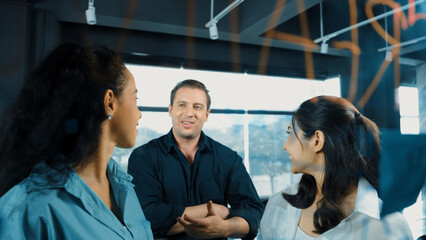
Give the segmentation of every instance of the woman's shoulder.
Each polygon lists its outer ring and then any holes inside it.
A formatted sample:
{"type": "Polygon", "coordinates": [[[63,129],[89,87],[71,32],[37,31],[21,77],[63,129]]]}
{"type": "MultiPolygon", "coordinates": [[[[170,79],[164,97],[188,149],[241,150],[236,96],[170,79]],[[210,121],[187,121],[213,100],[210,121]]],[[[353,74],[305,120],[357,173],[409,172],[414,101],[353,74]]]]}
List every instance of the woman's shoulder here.
{"type": "Polygon", "coordinates": [[[47,166],[44,162],[35,165],[32,170],[29,176],[13,187],[0,198],[0,204],[1,214],[18,213],[24,211],[28,211],[35,212],[44,210],[43,205],[47,205],[54,206],[57,201],[61,198],[64,188],[68,183],[70,174],[67,168],[54,168],[47,166]]]}
{"type": "Polygon", "coordinates": [[[407,221],[403,214],[399,212],[395,212],[390,214],[389,214],[381,218],[381,222],[384,226],[388,226],[391,230],[392,235],[395,236],[400,236],[405,238],[403,239],[411,239],[412,233],[407,221]]]}
{"type": "Polygon", "coordinates": [[[59,213],[64,213],[63,215],[70,210],[69,206],[72,199],[68,197],[64,198],[64,190],[60,188],[40,188],[34,189],[28,180],[25,180],[11,189],[7,193],[0,198],[0,239],[24,239],[30,236],[34,236],[34,239],[37,239],[38,234],[44,233],[50,229],[58,219],[59,213]]]}
{"type": "Polygon", "coordinates": [[[297,184],[295,185],[287,186],[287,187],[280,191],[274,194],[269,197],[268,204],[273,205],[277,205],[283,207],[284,207],[283,204],[286,205],[288,204],[284,197],[283,198],[283,193],[292,194],[296,194],[297,192],[297,184]]]}
{"type": "Polygon", "coordinates": [[[1,197],[0,198],[0,215],[2,215],[6,213],[16,206],[20,206],[24,203],[27,198],[28,193],[27,191],[28,179],[26,179],[21,182],[10,189],[1,197]]]}
{"type": "Polygon", "coordinates": [[[54,201],[57,197],[59,189],[57,188],[50,188],[47,186],[43,187],[35,185],[27,178],[12,188],[7,192],[0,198],[0,208],[2,213],[9,211],[18,212],[22,209],[27,208],[33,211],[40,210],[40,205],[48,203],[54,201]]]}
{"type": "Polygon", "coordinates": [[[270,197],[267,203],[260,225],[259,239],[269,240],[284,239],[291,239],[300,214],[300,210],[294,207],[286,201],[282,194],[285,193],[294,194],[297,189],[297,185],[295,186],[290,186],[276,193],[270,197]]]}
{"type": "MultiPolygon", "coordinates": [[[[283,193],[288,193],[293,194],[294,192],[295,186],[290,186],[276,193],[270,197],[265,208],[263,220],[270,219],[268,220],[274,221],[278,220],[284,216],[288,215],[289,214],[295,214],[297,213],[297,209],[296,209],[290,204],[287,201],[283,196],[283,193]]],[[[296,189],[297,191],[297,186],[296,189]]]]}
{"type": "Polygon", "coordinates": [[[35,190],[31,188],[31,183],[26,179],[17,185],[16,185],[0,198],[0,222],[5,228],[6,224],[9,232],[19,231],[23,230],[19,227],[25,224],[28,226],[37,225],[37,221],[44,217],[49,218],[50,212],[53,207],[57,194],[58,189],[39,189],[35,190]]]}

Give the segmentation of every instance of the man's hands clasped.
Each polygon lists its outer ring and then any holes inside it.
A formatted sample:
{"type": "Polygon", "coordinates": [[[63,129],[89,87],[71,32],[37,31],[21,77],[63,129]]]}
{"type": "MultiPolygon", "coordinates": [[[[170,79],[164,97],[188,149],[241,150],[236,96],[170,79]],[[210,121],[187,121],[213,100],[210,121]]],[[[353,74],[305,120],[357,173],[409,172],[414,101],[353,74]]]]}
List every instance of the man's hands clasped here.
{"type": "Polygon", "coordinates": [[[229,236],[230,229],[229,222],[225,220],[229,214],[229,209],[222,205],[214,204],[211,200],[207,204],[207,210],[208,212],[206,216],[201,218],[199,217],[193,217],[185,214],[181,217],[177,218],[178,222],[184,227],[184,231],[191,236],[197,238],[208,239],[220,237],[225,237],[229,236]]]}

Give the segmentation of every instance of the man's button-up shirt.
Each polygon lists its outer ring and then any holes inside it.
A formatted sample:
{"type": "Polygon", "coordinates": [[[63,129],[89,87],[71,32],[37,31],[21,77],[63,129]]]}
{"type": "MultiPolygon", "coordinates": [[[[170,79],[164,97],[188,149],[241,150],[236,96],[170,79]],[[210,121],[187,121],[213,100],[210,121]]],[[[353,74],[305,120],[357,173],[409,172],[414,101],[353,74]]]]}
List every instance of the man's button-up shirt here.
{"type": "MultiPolygon", "coordinates": [[[[134,177],[135,190],[147,218],[151,223],[152,229],[155,236],[164,236],[176,222],[177,217],[183,214],[185,207],[203,204],[211,200],[216,204],[231,205],[229,218],[236,216],[244,218],[250,226],[250,232],[246,238],[255,238],[264,207],[244,166],[241,157],[234,151],[208,137],[202,131],[193,165],[189,164],[187,159],[177,146],[171,130],[168,134],[153,140],[146,144],[135,149],[129,158],[128,173],[134,177]]],[[[194,239],[184,234],[180,234],[175,238],[184,239],[194,239]]]]}

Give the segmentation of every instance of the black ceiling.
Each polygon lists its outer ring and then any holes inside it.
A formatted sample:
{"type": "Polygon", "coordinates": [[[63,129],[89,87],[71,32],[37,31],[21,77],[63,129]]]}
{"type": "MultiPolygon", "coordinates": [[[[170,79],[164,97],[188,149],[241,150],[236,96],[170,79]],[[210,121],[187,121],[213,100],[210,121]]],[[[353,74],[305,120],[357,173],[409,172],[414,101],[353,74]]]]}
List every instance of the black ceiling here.
{"type": "MultiPolygon", "coordinates": [[[[323,28],[323,36],[351,26],[350,4],[354,3],[357,24],[367,20],[366,9],[368,2],[378,2],[371,7],[375,17],[393,10],[390,6],[378,3],[385,1],[369,0],[245,0],[218,22],[219,40],[209,39],[209,30],[204,25],[210,20],[211,0],[95,0],[97,24],[92,26],[87,25],[85,14],[89,0],[60,1],[56,0],[9,0],[19,4],[26,4],[36,12],[44,12],[53,15],[62,26],[62,39],[87,39],[83,32],[95,36],[92,40],[105,41],[121,35],[122,40],[113,39],[127,46],[121,50],[125,53],[141,53],[151,55],[151,61],[155,61],[156,57],[182,60],[195,59],[215,62],[219,69],[220,65],[238,62],[245,66],[246,71],[251,68],[260,68],[263,64],[270,68],[288,66],[287,70],[295,67],[300,64],[305,65],[306,52],[311,52],[315,61],[315,72],[327,72],[336,73],[330,65],[338,65],[339,58],[350,60],[352,53],[347,49],[339,49],[333,46],[337,42],[352,41],[351,31],[347,31],[328,40],[329,47],[326,53],[320,53],[320,41],[312,42],[321,37],[321,21],[323,28]],[[229,55],[231,51],[238,51],[239,61],[232,55],[226,61],[220,56],[229,55]],[[278,61],[285,61],[280,65],[274,64],[278,61]],[[264,61],[265,53],[269,61],[264,61]]],[[[401,63],[404,71],[426,62],[426,0],[389,0],[385,2],[406,6],[410,2],[418,3],[412,8],[418,19],[406,29],[401,29],[400,43],[407,44],[400,49],[401,63]],[[408,42],[417,38],[418,42],[408,42]]],[[[369,23],[356,28],[361,54],[385,55],[383,48],[389,45],[369,23]]],[[[393,14],[377,21],[392,36],[394,23],[393,14]]],[[[214,16],[226,8],[234,0],[214,0],[214,16]]],[[[405,18],[409,15],[406,9],[405,18]]]]}
{"type": "MultiPolygon", "coordinates": [[[[96,0],[95,3],[97,19],[97,25],[111,27],[186,36],[192,36],[198,38],[209,38],[208,29],[204,26],[210,19],[211,0],[205,0],[107,0],[96,0]]],[[[242,43],[261,45],[265,44],[265,33],[271,29],[280,32],[301,35],[302,25],[300,21],[300,13],[305,13],[307,20],[307,27],[309,31],[309,37],[312,41],[320,36],[320,0],[306,0],[302,1],[290,0],[262,0],[245,0],[236,8],[222,18],[218,23],[219,39],[226,41],[236,41],[242,43]],[[279,18],[274,22],[274,13],[279,18]]],[[[35,9],[52,12],[60,21],[75,23],[86,23],[85,13],[88,4],[87,0],[60,1],[55,0],[35,0],[30,2],[35,9]]],[[[349,1],[339,0],[322,0],[324,35],[325,35],[350,26],[349,1]]],[[[406,30],[402,30],[401,37],[401,42],[420,37],[426,35],[426,21],[424,17],[406,30]]],[[[274,47],[303,50],[301,45],[273,39],[270,44],[274,47]]],[[[357,14],[357,22],[361,22],[367,19],[365,12],[366,0],[356,2],[357,14]]],[[[214,0],[214,16],[234,1],[225,0],[214,0]]],[[[393,9],[377,3],[373,8],[375,16],[393,9]]],[[[426,0],[414,7],[416,14],[426,13],[426,0]]],[[[350,31],[330,40],[350,40],[350,31]]],[[[412,0],[399,0],[398,3],[403,6],[412,0]]],[[[331,51],[331,54],[344,55],[341,51],[331,51]]],[[[390,27],[393,22],[392,16],[387,18],[390,27]]],[[[371,28],[371,24],[359,29],[361,35],[363,28],[371,28]]],[[[384,19],[380,23],[384,28],[384,19]]],[[[369,41],[360,37],[360,41],[369,41]]]]}

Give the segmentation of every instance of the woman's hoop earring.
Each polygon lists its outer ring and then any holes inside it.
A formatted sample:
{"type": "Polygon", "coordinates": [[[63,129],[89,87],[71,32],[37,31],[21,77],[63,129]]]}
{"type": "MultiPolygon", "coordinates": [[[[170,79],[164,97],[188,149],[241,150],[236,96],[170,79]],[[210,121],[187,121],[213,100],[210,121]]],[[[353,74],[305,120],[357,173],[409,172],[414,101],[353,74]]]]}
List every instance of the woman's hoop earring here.
{"type": "Polygon", "coordinates": [[[109,119],[107,120],[111,120],[113,118],[113,114],[109,114],[107,118],[109,119]]]}

